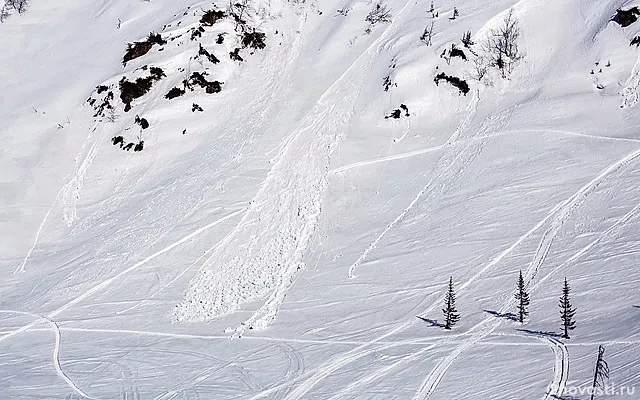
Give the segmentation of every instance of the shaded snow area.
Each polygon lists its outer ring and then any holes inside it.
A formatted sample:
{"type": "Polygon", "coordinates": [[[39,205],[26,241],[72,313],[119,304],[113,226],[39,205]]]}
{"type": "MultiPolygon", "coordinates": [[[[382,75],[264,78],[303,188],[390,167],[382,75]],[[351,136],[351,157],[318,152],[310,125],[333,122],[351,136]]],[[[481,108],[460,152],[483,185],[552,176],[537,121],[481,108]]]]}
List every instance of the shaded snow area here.
{"type": "Polygon", "coordinates": [[[187,0],[0,1],[0,271],[0,398],[5,399],[505,399],[590,399],[595,372],[599,372],[597,399],[636,399],[640,394],[640,159],[640,2],[619,0],[361,1],[246,0],[237,3],[187,0]],[[566,277],[575,326],[565,338],[559,303],[566,277]],[[519,322],[518,274],[530,299],[524,324],[519,322]],[[442,313],[451,278],[456,311],[442,313]],[[595,367],[600,344],[610,377],[595,367]]]}

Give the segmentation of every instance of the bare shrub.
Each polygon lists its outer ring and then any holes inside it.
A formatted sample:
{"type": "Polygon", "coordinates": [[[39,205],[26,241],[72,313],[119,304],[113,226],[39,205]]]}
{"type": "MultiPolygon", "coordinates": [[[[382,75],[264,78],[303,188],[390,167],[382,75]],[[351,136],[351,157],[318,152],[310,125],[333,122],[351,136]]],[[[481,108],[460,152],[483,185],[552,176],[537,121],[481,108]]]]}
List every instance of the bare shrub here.
{"type": "Polygon", "coordinates": [[[0,9],[0,23],[3,22],[11,15],[9,10],[7,6],[5,5],[3,5],[0,9]]]}
{"type": "Polygon", "coordinates": [[[465,47],[469,48],[475,44],[472,39],[471,36],[471,31],[468,31],[464,33],[461,40],[465,47]]]}
{"type": "Polygon", "coordinates": [[[391,22],[392,16],[391,11],[386,4],[379,0],[374,5],[372,9],[365,19],[368,22],[372,25],[380,23],[387,23],[391,22]]]}
{"type": "Polygon", "coordinates": [[[337,14],[346,17],[351,10],[351,9],[348,5],[344,5],[341,9],[337,10],[337,14]]]}
{"type": "Polygon", "coordinates": [[[484,56],[478,56],[473,60],[474,66],[473,73],[472,71],[471,77],[476,80],[480,82],[484,80],[489,70],[490,66],[488,59],[484,56]]]}
{"type": "Polygon", "coordinates": [[[521,34],[517,18],[515,17],[513,9],[511,9],[498,28],[491,30],[487,42],[482,46],[488,56],[490,65],[499,69],[503,78],[505,78],[512,73],[515,66],[523,57],[518,48],[518,40],[521,34]]]}
{"type": "Polygon", "coordinates": [[[25,13],[29,5],[29,0],[4,0],[2,7],[0,7],[0,22],[4,22],[11,15],[12,11],[21,14],[25,13]]]}
{"type": "Polygon", "coordinates": [[[420,37],[420,40],[428,46],[432,45],[433,32],[434,28],[434,21],[432,18],[432,20],[428,26],[424,29],[423,33],[420,37]]]}
{"type": "Polygon", "coordinates": [[[26,11],[29,4],[29,0],[5,0],[5,5],[9,8],[13,9],[14,10],[20,14],[22,14],[26,11]]]}

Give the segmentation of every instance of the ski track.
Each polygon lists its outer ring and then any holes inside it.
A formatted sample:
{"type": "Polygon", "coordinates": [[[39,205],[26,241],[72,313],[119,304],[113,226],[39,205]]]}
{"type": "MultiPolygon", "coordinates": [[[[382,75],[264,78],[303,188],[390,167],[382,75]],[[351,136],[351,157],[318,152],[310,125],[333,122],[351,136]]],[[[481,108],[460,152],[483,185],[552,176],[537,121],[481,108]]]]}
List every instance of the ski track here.
{"type": "MultiPolygon", "coordinates": [[[[67,198],[72,187],[75,183],[76,188],[73,193],[78,196],[81,189],[86,171],[97,154],[97,141],[92,146],[79,169],[76,164],[72,180],[68,182],[58,191],[46,213],[37,230],[31,246],[27,252],[20,265],[12,273],[25,272],[25,267],[40,238],[40,236],[45,226],[61,195],[63,196],[64,205],[64,218],[69,227],[76,217],[75,206],[75,201],[73,208],[68,208],[68,203],[67,198]]],[[[79,158],[86,144],[87,139],[88,141],[96,127],[94,126],[76,157],[76,163],[79,158]]]]}
{"type": "Polygon", "coordinates": [[[574,254],[559,266],[555,268],[542,278],[534,285],[531,288],[532,291],[536,289],[557,271],[566,267],[585,254],[594,246],[599,243],[602,239],[627,222],[640,210],[640,204],[637,204],[635,207],[622,217],[616,221],[613,225],[603,232],[595,239],[574,254]]]}
{"type": "Polygon", "coordinates": [[[571,136],[582,137],[588,139],[634,143],[639,143],[640,139],[618,137],[595,135],[586,134],[582,133],[563,130],[547,129],[526,129],[522,130],[509,130],[495,133],[490,135],[478,136],[452,141],[446,144],[425,148],[395,155],[357,162],[336,168],[329,171],[329,175],[336,175],[355,168],[378,164],[412,157],[435,152],[446,149],[448,145],[455,146],[468,142],[475,142],[487,139],[491,139],[508,135],[526,133],[556,133],[571,136]]]}
{"type": "Polygon", "coordinates": [[[567,383],[569,370],[569,354],[566,345],[560,341],[554,338],[546,338],[550,345],[555,355],[554,374],[553,380],[550,385],[543,399],[546,400],[558,399],[562,397],[564,391],[567,383]]]}
{"type": "Polygon", "coordinates": [[[83,186],[86,173],[97,154],[98,144],[96,140],[89,150],[87,155],[81,164],[78,167],[78,159],[76,159],[76,163],[73,178],[64,186],[62,192],[63,212],[63,219],[69,228],[77,218],[77,203],[79,199],[81,190],[83,186]]]}
{"type": "MultiPolygon", "coordinates": [[[[329,360],[311,374],[304,380],[300,382],[299,386],[289,393],[284,400],[291,400],[300,398],[310,390],[318,383],[337,370],[373,352],[384,350],[390,348],[395,347],[395,344],[384,345],[376,347],[371,346],[396,333],[401,332],[407,329],[415,323],[414,319],[398,325],[386,333],[345,353],[341,356],[329,360]]],[[[447,142],[448,145],[453,142],[468,123],[474,113],[472,112],[477,106],[479,96],[476,92],[477,96],[472,99],[467,107],[467,117],[459,126],[447,142]]],[[[445,166],[438,178],[445,175],[454,163],[460,159],[464,152],[462,152],[455,156],[453,160],[445,166]]],[[[268,389],[254,396],[250,399],[257,399],[271,394],[274,390],[278,390],[283,385],[279,385],[274,388],[268,389]]],[[[423,195],[419,194],[412,203],[411,207],[404,210],[400,217],[396,219],[396,224],[404,217],[423,195]]],[[[362,261],[366,256],[376,246],[370,247],[364,256],[358,259],[362,261]]],[[[440,303],[434,303],[426,312],[433,310],[440,303]]],[[[421,193],[424,194],[429,187],[428,183],[421,193]]],[[[375,243],[379,242],[384,235],[380,235],[375,243]]],[[[472,156],[467,157],[467,162],[462,161],[465,165],[472,156]]],[[[403,9],[403,12],[409,4],[408,2],[403,9]]],[[[387,228],[384,233],[388,232],[391,228],[387,228]]],[[[354,263],[353,268],[358,266],[354,263]]],[[[285,386],[291,385],[288,382],[285,386]]]]}
{"type": "MultiPolygon", "coordinates": [[[[543,237],[531,263],[525,272],[529,282],[535,277],[546,257],[553,241],[563,223],[570,216],[572,211],[608,177],[613,173],[636,158],[640,155],[640,149],[637,149],[610,165],[588,183],[582,187],[569,198],[555,206],[546,217],[516,243],[520,243],[545,223],[554,215],[559,214],[545,231],[543,237]]],[[[470,338],[466,340],[451,353],[442,360],[438,364],[432,371],[413,398],[423,400],[429,398],[433,393],[449,368],[458,357],[467,349],[477,342],[493,332],[500,325],[501,319],[491,324],[492,317],[488,317],[471,329],[472,330],[480,326],[481,330],[470,338]]],[[[508,311],[514,302],[510,296],[498,313],[504,313],[508,311]]],[[[584,254],[585,250],[578,253],[584,254]]]]}
{"type": "Polygon", "coordinates": [[[55,340],[52,358],[53,364],[58,376],[63,379],[68,386],[81,397],[89,399],[95,399],[88,395],[83,391],[68,377],[63,370],[59,359],[61,338],[60,329],[56,322],[54,322],[51,318],[37,315],[32,313],[12,310],[0,310],[0,314],[8,314],[28,316],[35,318],[37,320],[32,324],[34,325],[44,321],[50,325],[55,335],[55,340]]]}
{"type": "Polygon", "coordinates": [[[608,167],[592,180],[584,186],[570,198],[566,200],[557,207],[560,211],[558,216],[554,219],[550,226],[544,233],[533,260],[527,270],[528,283],[532,282],[545,260],[558,233],[563,224],[571,215],[574,210],[592,193],[596,190],[598,186],[612,174],[633,160],[640,156],[640,149],[634,151],[608,167]]]}
{"type": "MultiPolygon", "coordinates": [[[[65,326],[59,326],[60,332],[93,333],[102,333],[108,335],[132,335],[180,339],[207,340],[236,340],[259,341],[293,344],[304,344],[335,345],[355,346],[371,343],[367,341],[339,340],[283,338],[266,336],[250,336],[246,335],[238,339],[225,335],[213,335],[176,333],[156,331],[121,329],[86,328],[76,328],[65,326]]],[[[383,345],[392,345],[388,348],[409,345],[429,345],[436,343],[454,343],[457,338],[472,336],[466,333],[448,335],[430,336],[400,341],[380,341],[376,343],[383,345]]],[[[493,346],[549,346],[546,342],[541,344],[516,342],[483,342],[482,345],[493,346]]],[[[494,332],[486,337],[512,337],[525,338],[538,336],[518,334],[506,332],[494,332]]],[[[609,341],[606,343],[617,345],[640,345],[640,340],[619,340],[609,341]]],[[[564,344],[569,347],[576,346],[592,346],[602,344],[601,342],[572,342],[564,344]]],[[[43,328],[33,328],[29,332],[45,332],[50,330],[43,328]]],[[[3,310],[8,313],[23,313],[15,310],[3,310]]],[[[1,333],[9,333],[13,331],[6,331],[1,333]]]]}
{"type": "Polygon", "coordinates": [[[32,244],[27,253],[23,259],[20,265],[12,272],[15,274],[19,272],[24,272],[26,271],[25,267],[27,262],[35,248],[38,242],[43,229],[47,221],[57,202],[58,198],[62,192],[64,188],[61,188],[56,195],[52,203],[47,211],[36,232],[36,234],[32,244]]]}
{"type": "MultiPolygon", "coordinates": [[[[323,184],[321,155],[328,137],[305,132],[315,130],[318,121],[309,116],[298,130],[284,139],[276,157],[272,161],[274,165],[264,181],[246,213],[219,247],[202,265],[199,273],[192,282],[183,302],[178,305],[177,316],[179,320],[205,320],[234,311],[239,305],[271,294],[265,304],[234,331],[241,336],[245,329],[264,327],[274,318],[278,308],[302,264],[302,253],[307,246],[315,227],[315,221],[320,211],[319,199],[323,184]],[[308,154],[302,159],[291,153],[308,154]],[[273,235],[273,227],[279,227],[273,235]]],[[[301,40],[301,34],[294,45],[295,51],[289,53],[289,65],[293,65],[301,40]]],[[[326,107],[319,115],[325,118],[334,107],[326,107]]],[[[301,18],[299,30],[307,19],[301,18]]],[[[322,108],[323,96],[316,109],[322,108]]]]}
{"type": "MultiPolygon", "coordinates": [[[[286,140],[275,158],[276,162],[263,184],[251,203],[251,207],[229,237],[221,253],[210,256],[211,263],[205,262],[200,276],[194,282],[178,311],[179,320],[206,320],[235,311],[239,305],[270,295],[265,304],[247,320],[233,330],[240,336],[248,329],[266,327],[274,318],[290,286],[294,283],[298,271],[304,267],[302,258],[314,232],[321,209],[321,198],[328,183],[329,156],[342,138],[342,127],[353,113],[353,106],[360,93],[360,87],[370,66],[383,46],[390,30],[398,25],[395,20],[380,34],[321,96],[310,114],[286,140]],[[243,255],[238,256],[238,249],[246,249],[243,255]]],[[[398,14],[399,18],[412,2],[408,1],[398,14]]]]}
{"type": "Polygon", "coordinates": [[[431,350],[437,346],[432,344],[408,356],[401,357],[399,360],[387,366],[383,367],[364,377],[353,382],[345,388],[341,390],[327,400],[337,400],[344,399],[348,393],[360,389],[364,386],[379,379],[389,373],[395,368],[404,363],[410,362],[418,358],[423,354],[431,350]]]}
{"type": "MultiPolygon", "coordinates": [[[[356,278],[355,270],[368,256],[378,245],[388,232],[404,219],[407,215],[432,187],[434,182],[440,181],[454,164],[466,154],[462,150],[450,163],[446,165],[440,174],[430,180],[418,193],[406,208],[392,221],[384,229],[369,245],[354,263],[348,268],[348,277],[351,279],[356,278]]],[[[474,91],[474,96],[467,107],[467,117],[463,120],[454,133],[442,147],[445,148],[451,147],[462,130],[466,127],[473,116],[479,100],[479,94],[474,91]]]]}
{"type": "MultiPolygon", "coordinates": [[[[245,209],[240,209],[196,230],[190,234],[186,236],[166,247],[156,252],[128,268],[94,286],[80,295],[48,314],[45,318],[53,318],[108,286],[116,280],[129,273],[159,256],[170,251],[176,247],[192,239],[200,234],[217,225],[245,211],[245,209]]],[[[34,326],[39,322],[33,322],[18,329],[10,332],[0,337],[0,342],[11,337],[26,331],[34,326]]]]}

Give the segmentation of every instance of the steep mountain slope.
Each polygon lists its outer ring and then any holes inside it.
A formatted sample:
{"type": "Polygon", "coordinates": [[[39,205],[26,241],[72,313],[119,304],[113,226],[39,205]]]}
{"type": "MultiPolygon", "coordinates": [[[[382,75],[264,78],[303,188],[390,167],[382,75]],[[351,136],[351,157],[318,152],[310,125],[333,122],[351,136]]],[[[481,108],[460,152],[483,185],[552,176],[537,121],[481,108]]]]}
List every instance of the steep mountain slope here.
{"type": "Polygon", "coordinates": [[[365,19],[377,5],[362,1],[297,3],[275,0],[233,4],[180,0],[69,2],[62,4],[32,0],[29,9],[0,23],[0,132],[4,140],[0,158],[0,265],[5,277],[0,284],[0,395],[5,398],[171,399],[175,398],[372,399],[521,399],[586,397],[598,344],[606,344],[612,384],[627,389],[640,386],[638,268],[640,138],[637,133],[640,50],[630,42],[640,34],[640,21],[623,26],[613,20],[618,9],[629,10],[638,4],[619,1],[497,1],[464,3],[389,0],[390,20],[372,24],[365,19]],[[505,79],[495,67],[478,77],[488,53],[485,43],[512,10],[521,30],[517,43],[522,57],[505,79]],[[569,340],[561,338],[558,301],[564,276],[570,281],[578,323],[569,340]],[[522,270],[532,297],[529,322],[523,326],[513,321],[515,281],[522,270]],[[453,331],[442,330],[442,301],[450,275],[454,280],[461,319],[453,331]],[[433,20],[431,45],[420,39],[433,20]],[[467,31],[473,44],[460,42],[467,31]]]}

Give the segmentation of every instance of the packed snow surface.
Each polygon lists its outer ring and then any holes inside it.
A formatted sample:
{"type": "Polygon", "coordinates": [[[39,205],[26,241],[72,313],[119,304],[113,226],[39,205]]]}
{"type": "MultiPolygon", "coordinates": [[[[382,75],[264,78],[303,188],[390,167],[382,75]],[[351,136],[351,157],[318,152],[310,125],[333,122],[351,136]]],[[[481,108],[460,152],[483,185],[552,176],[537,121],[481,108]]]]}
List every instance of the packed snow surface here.
{"type": "Polygon", "coordinates": [[[640,34],[640,20],[623,27],[613,20],[618,9],[630,10],[640,3],[617,0],[516,1],[384,0],[390,18],[371,25],[366,18],[377,5],[369,1],[316,1],[250,0],[234,6],[227,2],[159,0],[32,1],[23,13],[12,12],[0,26],[0,331],[0,399],[587,399],[599,344],[604,346],[614,392],[601,397],[621,399],[640,397],[640,107],[640,48],[631,42],[640,34]],[[518,59],[505,77],[495,67],[480,76],[489,51],[486,44],[510,13],[519,22],[518,59]],[[569,340],[562,337],[558,300],[565,276],[570,284],[577,325],[569,340]],[[524,325],[514,320],[516,278],[521,270],[531,297],[530,316],[524,325]],[[460,322],[450,331],[444,330],[442,308],[449,277],[453,277],[460,322]],[[150,40],[144,54],[122,63],[128,45],[150,40]],[[460,41],[469,31],[471,44],[460,41]],[[263,32],[265,47],[257,45],[263,32]]]}

